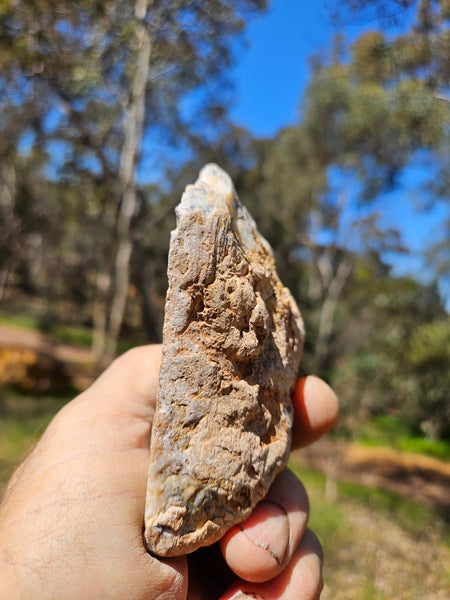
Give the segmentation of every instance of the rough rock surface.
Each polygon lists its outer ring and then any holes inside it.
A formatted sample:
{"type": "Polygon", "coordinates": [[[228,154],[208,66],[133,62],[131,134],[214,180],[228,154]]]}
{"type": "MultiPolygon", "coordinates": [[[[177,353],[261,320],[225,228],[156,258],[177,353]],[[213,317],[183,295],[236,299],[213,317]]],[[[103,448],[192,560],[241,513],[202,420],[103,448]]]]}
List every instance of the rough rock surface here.
{"type": "Polygon", "coordinates": [[[153,427],[145,522],[145,539],[149,551],[160,556],[181,555],[217,541],[231,526],[243,520],[264,496],[276,475],[286,464],[289,452],[292,420],[291,393],[295,381],[303,343],[303,324],[296,304],[277,276],[271,247],[260,235],[252,218],[238,200],[229,176],[216,165],[206,165],[194,185],[188,186],[177,209],[177,227],[171,234],[168,274],[169,280],[163,334],[163,351],[158,402],[153,427]]]}

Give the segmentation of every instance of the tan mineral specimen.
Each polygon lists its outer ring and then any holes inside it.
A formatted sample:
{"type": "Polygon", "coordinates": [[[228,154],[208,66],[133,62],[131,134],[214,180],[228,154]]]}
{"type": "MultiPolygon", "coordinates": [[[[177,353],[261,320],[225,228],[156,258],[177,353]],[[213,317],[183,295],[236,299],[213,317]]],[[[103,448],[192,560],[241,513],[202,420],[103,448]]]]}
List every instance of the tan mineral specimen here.
{"type": "Polygon", "coordinates": [[[215,164],[203,168],[195,184],[188,186],[176,210],[178,227],[171,234],[168,271],[169,285],[166,302],[158,402],[153,425],[145,520],[145,541],[149,551],[160,556],[182,555],[217,541],[230,527],[246,518],[267,492],[275,477],[286,465],[290,448],[292,417],[291,394],[297,373],[304,337],[302,318],[290,292],[281,283],[276,273],[272,249],[259,232],[251,216],[239,201],[229,176],[215,164]]]}

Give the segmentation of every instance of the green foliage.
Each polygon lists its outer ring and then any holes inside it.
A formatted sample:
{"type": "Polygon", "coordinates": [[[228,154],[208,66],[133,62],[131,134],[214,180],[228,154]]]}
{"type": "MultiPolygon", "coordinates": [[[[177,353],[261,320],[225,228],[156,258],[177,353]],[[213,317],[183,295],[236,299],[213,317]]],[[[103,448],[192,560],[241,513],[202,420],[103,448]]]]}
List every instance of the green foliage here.
{"type": "Polygon", "coordinates": [[[74,345],[90,347],[92,342],[92,332],[90,328],[84,328],[80,326],[74,326],[58,324],[51,324],[47,334],[56,341],[74,345]]]}
{"type": "Polygon", "coordinates": [[[415,436],[411,435],[411,424],[405,416],[399,416],[385,414],[376,416],[368,420],[358,429],[357,440],[366,445],[377,447],[389,447],[401,451],[430,456],[443,460],[450,460],[450,442],[442,440],[434,440],[420,436],[415,436]]]}
{"type": "Polygon", "coordinates": [[[427,323],[419,324],[411,337],[408,358],[414,368],[429,369],[435,366],[443,368],[450,363],[450,319],[443,319],[427,323]]]}
{"type": "Polygon", "coordinates": [[[382,83],[383,84],[389,80],[390,74],[390,63],[387,45],[382,32],[378,31],[374,31],[363,34],[355,43],[352,48],[352,71],[355,77],[362,82],[382,83]]]}
{"type": "Polygon", "coordinates": [[[28,314],[21,314],[19,315],[10,315],[6,316],[0,315],[0,324],[10,325],[26,329],[31,329],[31,330],[39,328],[39,320],[36,316],[28,314]]]}
{"type": "MultiPolygon", "coordinates": [[[[360,419],[370,415],[390,414],[396,417],[404,423],[410,436],[436,438],[448,436],[449,419],[448,410],[448,338],[448,318],[435,286],[424,286],[410,278],[394,278],[386,274],[382,277],[371,278],[367,270],[369,266],[364,267],[360,264],[354,273],[344,297],[341,317],[342,329],[338,339],[346,348],[346,362],[335,372],[334,383],[344,400],[342,408],[343,414],[342,426],[360,430],[360,419]]],[[[421,442],[407,442],[406,431],[396,436],[396,444],[407,445],[421,442]]],[[[389,427],[385,433],[389,437],[389,427]]]]}
{"type": "Polygon", "coordinates": [[[427,323],[420,323],[413,331],[409,345],[406,350],[406,358],[410,365],[411,375],[415,379],[419,396],[415,400],[414,412],[421,425],[421,429],[432,439],[450,435],[450,405],[449,400],[450,378],[450,372],[448,367],[450,363],[450,321],[448,317],[427,323]]]}
{"type": "MultiPolygon", "coordinates": [[[[448,103],[439,88],[446,89],[448,77],[448,56],[442,49],[448,36],[448,24],[440,3],[407,1],[404,6],[417,8],[415,23],[406,31],[373,29],[364,33],[347,49],[341,35],[329,56],[316,58],[312,78],[306,93],[302,121],[298,129],[298,144],[304,135],[310,141],[309,150],[325,176],[323,185],[312,204],[316,228],[310,226],[296,239],[306,245],[297,254],[308,261],[308,294],[312,302],[318,302],[320,308],[306,313],[316,351],[312,367],[327,373],[343,399],[343,425],[351,430],[363,417],[387,411],[402,414],[412,433],[434,438],[448,436],[449,420],[448,397],[448,335],[448,316],[434,285],[422,285],[410,278],[393,278],[383,263],[385,252],[404,252],[399,235],[393,230],[384,230],[380,225],[377,203],[380,194],[397,186],[401,172],[422,154],[435,166],[426,185],[428,206],[446,196],[446,161],[450,115],[448,103]],[[342,199],[349,195],[345,187],[354,185],[355,175],[359,181],[359,193],[352,207],[353,221],[346,231],[341,224],[349,214],[342,199]],[[331,168],[337,169],[337,184],[332,181],[331,168]]],[[[351,13],[387,16],[394,4],[383,0],[342,3],[351,13]]],[[[430,252],[437,277],[445,271],[447,239],[439,242],[434,253],[430,252]]]]}
{"type": "Polygon", "coordinates": [[[350,64],[334,64],[318,69],[307,91],[305,114],[305,125],[309,134],[315,142],[315,151],[324,161],[355,169],[362,181],[366,197],[371,200],[383,189],[389,188],[395,181],[394,176],[406,165],[418,149],[438,150],[443,141],[449,121],[448,106],[423,79],[414,77],[395,82],[385,73],[377,72],[384,66],[360,64],[366,60],[365,56],[356,55],[350,64]]]}
{"type": "MultiPolygon", "coordinates": [[[[318,61],[306,98],[305,120],[307,126],[316,140],[317,150],[325,159],[356,170],[363,182],[365,197],[374,199],[380,191],[393,185],[400,170],[405,167],[417,151],[425,149],[435,152],[435,161],[448,133],[449,117],[448,103],[439,88],[446,89],[450,72],[446,47],[449,37],[448,21],[441,3],[408,1],[405,6],[417,6],[416,21],[408,32],[389,36],[382,30],[374,30],[363,33],[354,43],[348,56],[336,51],[328,61],[318,61]]],[[[344,2],[351,12],[360,13],[375,7],[381,16],[397,3],[381,0],[373,2],[344,2]]]]}

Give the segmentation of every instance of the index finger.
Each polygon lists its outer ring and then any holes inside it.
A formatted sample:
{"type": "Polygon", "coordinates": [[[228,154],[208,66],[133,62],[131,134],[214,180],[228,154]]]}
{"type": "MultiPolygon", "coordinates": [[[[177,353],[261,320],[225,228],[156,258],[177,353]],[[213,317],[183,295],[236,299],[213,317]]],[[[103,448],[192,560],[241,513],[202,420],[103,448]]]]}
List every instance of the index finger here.
{"type": "Polygon", "coordinates": [[[297,379],[292,398],[294,413],[294,422],[292,446],[293,449],[304,447],[312,443],[318,439],[336,424],[338,417],[338,399],[332,388],[321,379],[314,376],[311,375],[297,379]]]}

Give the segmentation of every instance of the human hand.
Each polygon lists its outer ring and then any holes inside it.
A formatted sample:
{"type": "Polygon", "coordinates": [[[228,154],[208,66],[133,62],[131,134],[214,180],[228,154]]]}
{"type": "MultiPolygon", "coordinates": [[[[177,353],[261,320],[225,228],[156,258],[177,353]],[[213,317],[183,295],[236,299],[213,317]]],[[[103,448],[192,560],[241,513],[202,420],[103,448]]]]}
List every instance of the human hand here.
{"type": "MultiPolygon", "coordinates": [[[[142,533],[149,451],[149,438],[155,403],[160,362],[160,346],[145,346],[128,352],[113,363],[96,382],[57,414],[34,449],[12,477],[0,507],[0,599],[11,600],[54,600],[95,600],[99,598],[137,600],[230,599],[245,591],[253,597],[263,596],[266,600],[313,599],[318,597],[321,584],[321,552],[316,537],[307,529],[308,501],[303,486],[287,469],[278,476],[267,496],[244,523],[231,529],[218,544],[183,557],[162,560],[148,554],[144,547],[142,533]]],[[[337,401],[331,389],[319,379],[309,377],[300,381],[294,394],[295,420],[294,443],[296,447],[312,442],[333,425],[337,416],[337,401]]]]}

